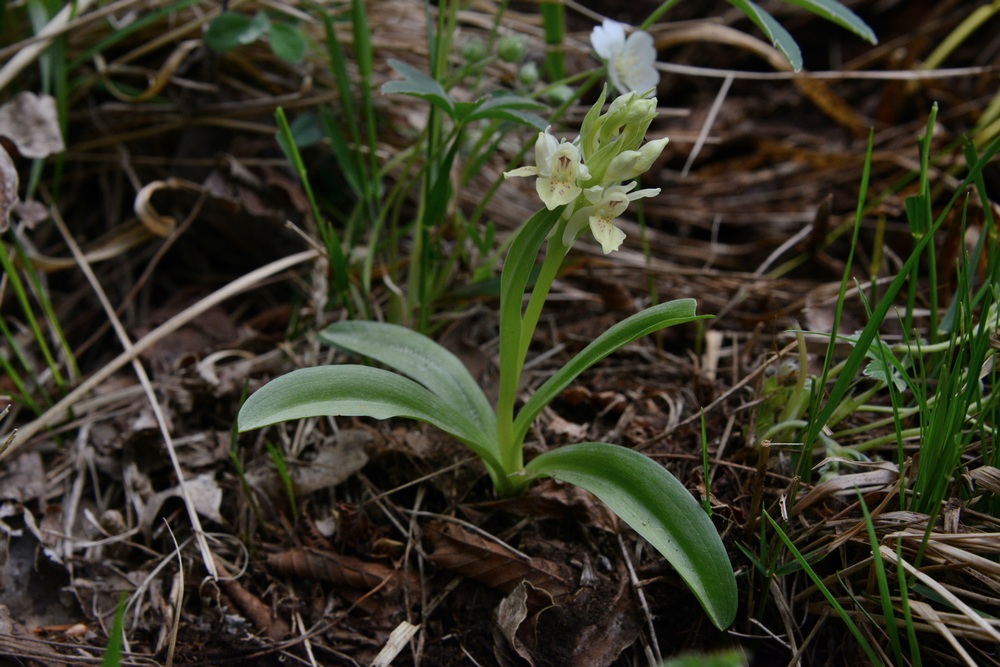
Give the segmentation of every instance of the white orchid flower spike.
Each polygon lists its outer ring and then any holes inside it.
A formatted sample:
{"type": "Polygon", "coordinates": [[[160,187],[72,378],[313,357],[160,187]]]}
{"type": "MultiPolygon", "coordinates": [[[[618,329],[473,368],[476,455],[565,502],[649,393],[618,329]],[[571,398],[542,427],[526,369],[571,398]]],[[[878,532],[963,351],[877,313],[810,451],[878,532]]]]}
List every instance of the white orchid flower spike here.
{"type": "Polygon", "coordinates": [[[608,75],[613,86],[622,94],[634,91],[641,95],[652,94],[658,84],[660,76],[655,66],[657,54],[652,36],[645,31],[635,30],[626,38],[625,25],[606,18],[600,26],[596,26],[591,33],[591,42],[599,57],[607,63],[608,75]]]}

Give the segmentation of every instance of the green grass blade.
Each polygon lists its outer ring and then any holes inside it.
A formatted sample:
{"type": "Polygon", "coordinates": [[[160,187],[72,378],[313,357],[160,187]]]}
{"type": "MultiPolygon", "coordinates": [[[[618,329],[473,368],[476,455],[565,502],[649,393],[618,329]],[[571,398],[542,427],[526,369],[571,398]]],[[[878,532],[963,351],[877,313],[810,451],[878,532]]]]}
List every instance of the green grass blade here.
{"type": "Polygon", "coordinates": [[[354,311],[350,297],[350,287],[347,262],[340,239],[335,229],[325,220],[320,211],[303,161],[299,152],[283,109],[279,107],[275,113],[279,131],[277,136],[278,142],[289,160],[299,179],[310,206],[312,214],[329,256],[331,267],[336,287],[350,313],[354,311]]]}
{"type": "Polygon", "coordinates": [[[846,625],[849,631],[855,638],[872,665],[880,664],[879,658],[865,636],[847,613],[840,603],[826,586],[821,577],[817,574],[808,561],[799,551],[791,540],[769,514],[765,511],[764,516],[786,547],[809,577],[846,625]]]}
{"type": "MultiPolygon", "coordinates": [[[[811,421],[810,428],[805,437],[806,444],[814,443],[820,431],[827,422],[854,381],[855,376],[865,359],[867,351],[875,337],[882,322],[893,305],[893,301],[917,264],[926,246],[932,242],[935,233],[945,221],[946,215],[942,213],[923,237],[918,240],[909,257],[900,269],[898,275],[887,288],[885,293],[873,312],[872,317],[859,336],[857,344],[848,357],[838,378],[831,390],[824,406],[811,421]]],[[[945,210],[949,209],[959,197],[963,196],[968,185],[972,183],[985,166],[1000,150],[1000,139],[997,139],[985,150],[976,163],[970,166],[970,172],[962,184],[955,189],[955,193],[945,210]]],[[[859,197],[859,217],[861,213],[869,170],[870,159],[866,159],[862,191],[859,197]]]]}
{"type": "Polygon", "coordinates": [[[122,662],[123,647],[124,641],[123,635],[124,631],[123,626],[124,617],[126,609],[127,597],[125,593],[122,593],[119,598],[104,655],[101,661],[101,667],[118,667],[122,662]]]}
{"type": "Polygon", "coordinates": [[[883,626],[889,638],[889,642],[892,649],[896,665],[904,665],[898,630],[895,621],[895,615],[892,604],[885,567],[879,547],[879,541],[867,506],[861,493],[858,493],[859,502],[873,554],[873,563],[884,620],[883,626]]]}
{"type": "Polygon", "coordinates": [[[692,494],[656,461],[630,449],[605,443],[592,443],[570,445],[552,450],[532,460],[526,467],[529,474],[550,477],[585,488],[599,498],[668,560],[695,595],[716,627],[723,630],[732,623],[737,612],[738,596],[734,573],[727,553],[716,528],[692,494]]]}
{"type": "Polygon", "coordinates": [[[297,520],[298,516],[298,512],[294,486],[282,450],[269,442],[264,442],[272,461],[275,465],[279,478],[282,482],[294,518],[297,520]]]}

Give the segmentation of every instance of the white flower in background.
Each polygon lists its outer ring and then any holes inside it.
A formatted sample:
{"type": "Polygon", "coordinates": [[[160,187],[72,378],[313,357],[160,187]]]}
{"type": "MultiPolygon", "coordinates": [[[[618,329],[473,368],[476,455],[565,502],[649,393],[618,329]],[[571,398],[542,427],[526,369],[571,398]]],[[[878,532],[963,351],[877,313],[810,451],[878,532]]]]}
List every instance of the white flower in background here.
{"type": "Polygon", "coordinates": [[[656,88],[659,81],[659,73],[655,67],[657,53],[651,35],[645,31],[636,30],[626,38],[624,25],[606,18],[601,25],[594,28],[591,35],[591,42],[599,57],[607,63],[608,75],[613,86],[622,94],[634,91],[642,95],[656,88]]]}
{"type": "Polygon", "coordinates": [[[626,236],[614,223],[615,219],[622,215],[630,202],[638,199],[656,196],[660,193],[660,188],[644,189],[632,192],[638,183],[633,181],[624,185],[594,186],[583,191],[585,197],[591,205],[578,210],[567,224],[564,232],[563,244],[570,245],[582,229],[584,225],[588,224],[595,239],[601,244],[604,254],[618,250],[626,236]]]}
{"type": "Polygon", "coordinates": [[[560,142],[548,132],[548,127],[545,132],[540,132],[535,145],[535,156],[536,166],[528,166],[504,172],[504,177],[524,177],[537,175],[536,190],[548,210],[574,202],[580,194],[582,190],[577,181],[586,181],[590,176],[588,168],[581,161],[580,149],[575,145],[564,140],[560,142]]]}

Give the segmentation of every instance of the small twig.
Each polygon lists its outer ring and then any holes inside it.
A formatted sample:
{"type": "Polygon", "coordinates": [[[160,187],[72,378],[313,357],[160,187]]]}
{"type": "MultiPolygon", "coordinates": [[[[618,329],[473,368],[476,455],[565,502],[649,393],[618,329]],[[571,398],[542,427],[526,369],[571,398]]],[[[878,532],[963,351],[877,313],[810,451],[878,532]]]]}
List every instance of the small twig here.
{"type": "Polygon", "coordinates": [[[705,143],[718,114],[732,84],[734,77],[730,75],[725,78],[708,112],[696,141],[680,174],[682,178],[687,176],[694,162],[705,143]]]}
{"type": "Polygon", "coordinates": [[[174,659],[181,618],[184,595],[185,578],[184,575],[184,565],[179,544],[168,522],[164,520],[165,526],[175,547],[175,552],[178,562],[179,587],[174,609],[173,622],[170,632],[170,634],[165,662],[166,667],[172,667],[174,659]]]}
{"type": "Polygon", "coordinates": [[[628,571],[631,584],[636,593],[647,621],[650,635],[650,643],[653,653],[653,659],[650,663],[652,667],[662,662],[662,656],[658,643],[653,618],[644,594],[643,589],[639,581],[620,532],[617,536],[624,562],[628,571]]]}

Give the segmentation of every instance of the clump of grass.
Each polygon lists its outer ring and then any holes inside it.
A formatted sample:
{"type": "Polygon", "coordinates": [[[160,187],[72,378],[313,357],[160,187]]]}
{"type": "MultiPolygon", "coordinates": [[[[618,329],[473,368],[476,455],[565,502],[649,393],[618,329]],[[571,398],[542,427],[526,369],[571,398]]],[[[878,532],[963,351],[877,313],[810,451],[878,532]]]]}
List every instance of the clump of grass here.
{"type": "MultiPolygon", "coordinates": [[[[877,664],[890,658],[875,655],[870,635],[883,633],[897,665],[906,659],[920,665],[923,632],[934,631],[969,656],[948,626],[978,612],[941,597],[931,587],[938,585],[920,565],[940,562],[941,517],[949,503],[982,507],[993,521],[999,517],[994,496],[967,486],[962,472],[975,465],[995,466],[999,458],[995,434],[998,405],[993,341],[999,326],[997,289],[1000,284],[1000,256],[992,214],[981,171],[1000,151],[1000,139],[979,151],[969,144],[965,151],[967,174],[953,194],[933,211],[930,147],[936,113],[932,113],[919,143],[920,163],[916,193],[907,199],[905,208],[915,242],[911,253],[884,290],[872,304],[860,285],[850,290],[851,261],[866,204],[871,152],[866,160],[851,246],[821,372],[815,377],[806,377],[806,359],[801,359],[792,390],[775,383],[763,413],[761,437],[780,434],[798,445],[796,471],[802,480],[811,481],[819,456],[823,456],[824,479],[845,490],[865,473],[838,478],[851,461],[864,462],[885,456],[895,463],[896,489],[886,488],[877,514],[907,511],[916,521],[918,533],[880,530],[875,511],[870,514],[863,496],[857,501],[858,523],[849,532],[867,531],[868,560],[847,563],[843,576],[820,577],[815,567],[833,554],[840,539],[809,538],[801,549],[795,534],[768,518],[782,544],[849,629],[868,659],[877,664]],[[983,209],[984,227],[976,246],[961,253],[952,277],[937,273],[934,242],[948,217],[960,219],[962,239],[969,210],[976,203],[983,209]],[[868,319],[863,329],[853,335],[836,334],[849,291],[858,296],[868,319]],[[888,313],[895,308],[902,308],[903,341],[890,345],[881,334],[888,313]],[[870,568],[873,590],[871,596],[854,596],[848,573],[870,568]],[[924,293],[930,312],[926,329],[918,330],[914,313],[924,293]],[[959,606],[963,611],[946,622],[923,623],[921,619],[942,618],[959,606]],[[863,413],[883,414],[883,418],[851,425],[863,413]],[[866,619],[871,629],[860,631],[852,607],[866,619]],[[839,343],[851,346],[845,359],[834,357],[839,343]],[[886,568],[883,555],[892,553],[898,568],[886,568]],[[939,306],[938,295],[949,289],[946,309],[939,306]],[[810,399],[795,401],[805,391],[810,399]]],[[[780,569],[781,556],[768,547],[762,525],[759,547],[744,550],[764,579],[757,588],[767,591],[780,569]]],[[[956,581],[951,590],[964,591],[956,581]]],[[[794,505],[794,490],[787,499],[794,505]]]]}

